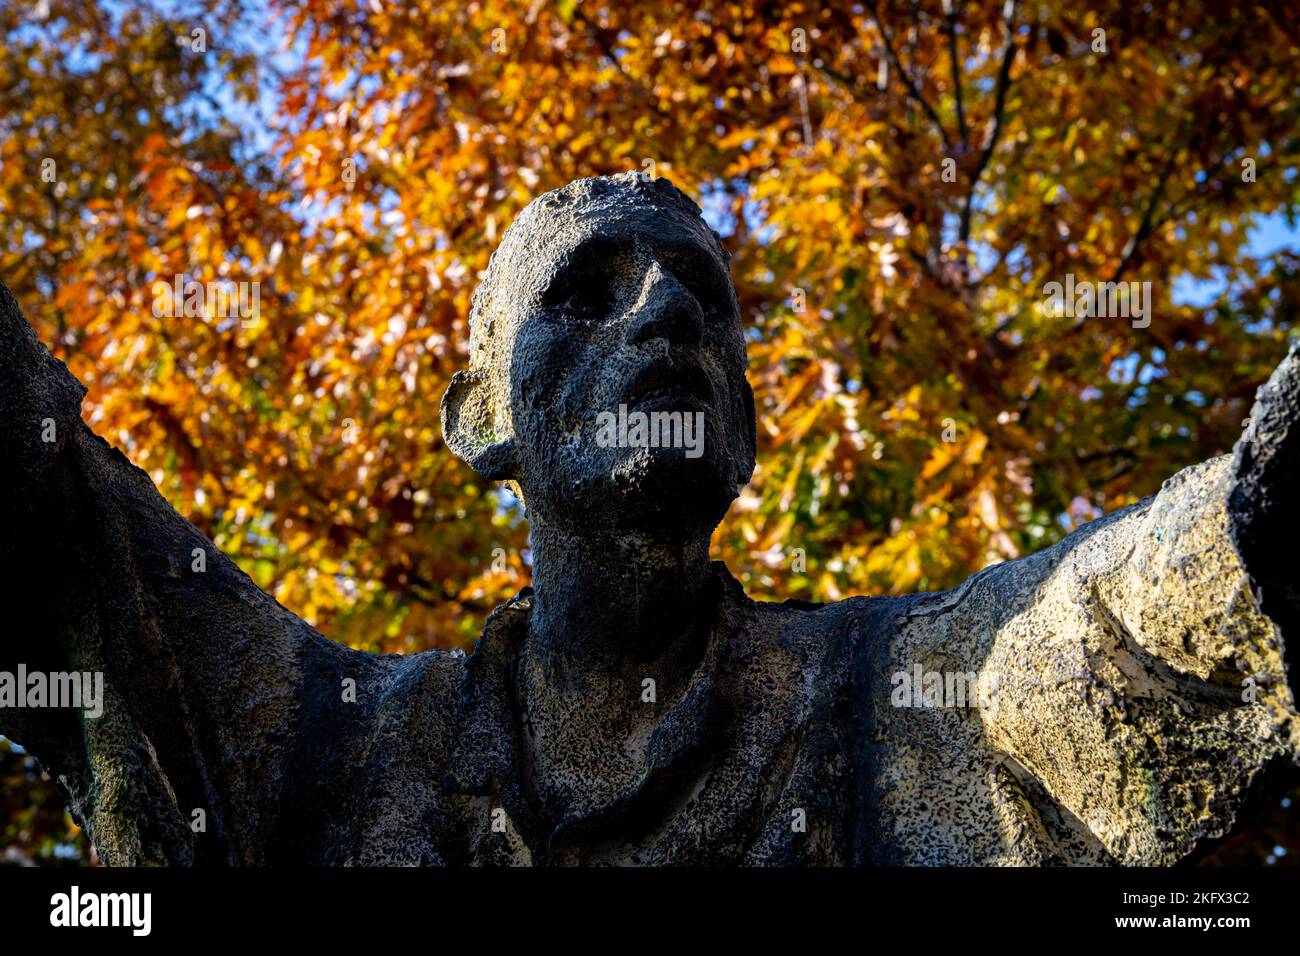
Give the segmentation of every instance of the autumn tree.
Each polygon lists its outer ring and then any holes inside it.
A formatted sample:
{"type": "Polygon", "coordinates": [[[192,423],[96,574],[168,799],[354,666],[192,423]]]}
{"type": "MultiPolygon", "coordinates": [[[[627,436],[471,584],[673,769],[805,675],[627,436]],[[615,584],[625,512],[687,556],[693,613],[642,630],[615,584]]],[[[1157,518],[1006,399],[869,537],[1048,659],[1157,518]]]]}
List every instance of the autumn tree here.
{"type": "Polygon", "coordinates": [[[528,581],[526,529],[516,508],[447,453],[437,427],[437,398],[463,359],[470,294],[504,228],[532,196],[577,177],[632,169],[670,179],[697,197],[727,243],[750,334],[750,377],[759,400],[759,471],[714,541],[716,551],[755,596],[834,599],[848,594],[947,588],[988,563],[1036,551],[1083,521],[1151,493],[1177,469],[1228,449],[1295,322],[1297,257],[1251,255],[1247,236],[1258,219],[1298,208],[1300,34],[1282,3],[1057,4],[672,2],[647,4],[302,0],[170,4],[49,2],[1,6],[0,273],[56,352],[89,388],[85,415],[151,475],[163,494],[283,603],[338,640],[384,651],[468,645],[489,609],[528,581]],[[1150,282],[1150,322],[1052,315],[1043,288],[1065,280],[1150,282]],[[157,288],[177,278],[259,284],[256,317],[157,313],[157,288]],[[1223,290],[1207,307],[1180,298],[1177,283],[1214,278],[1223,290]],[[268,57],[265,36],[283,36],[287,55],[268,57]]]}

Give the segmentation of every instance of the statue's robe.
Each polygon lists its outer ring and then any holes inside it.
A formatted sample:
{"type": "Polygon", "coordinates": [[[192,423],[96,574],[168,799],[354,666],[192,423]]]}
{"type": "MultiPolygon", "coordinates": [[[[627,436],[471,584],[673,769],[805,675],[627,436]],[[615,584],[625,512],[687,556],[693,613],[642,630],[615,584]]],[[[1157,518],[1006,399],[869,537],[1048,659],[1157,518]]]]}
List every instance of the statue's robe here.
{"type": "Polygon", "coordinates": [[[0,286],[0,590],[28,621],[0,631],[0,670],[101,671],[105,713],[95,720],[70,710],[0,708],[0,732],[29,749],[56,778],[106,863],[211,864],[829,864],[1166,863],[1187,858],[1227,832],[1269,771],[1293,761],[1299,737],[1278,627],[1259,611],[1228,530],[1229,460],[1218,459],[1180,473],[1155,497],[1088,525],[1038,555],[990,567],[951,592],[895,598],[854,598],[828,606],[751,602],[721,565],[714,566],[711,629],[699,663],[681,695],[648,704],[630,687],[627,706],[656,708],[642,775],[629,791],[575,815],[537,799],[521,724],[516,669],[532,603],[527,591],[492,614],[474,654],[372,655],[331,643],[264,593],[159,496],[148,478],[80,421],[81,387],[42,346],[0,286]],[[996,678],[988,706],[908,706],[897,676],[922,671],[996,678]]]}

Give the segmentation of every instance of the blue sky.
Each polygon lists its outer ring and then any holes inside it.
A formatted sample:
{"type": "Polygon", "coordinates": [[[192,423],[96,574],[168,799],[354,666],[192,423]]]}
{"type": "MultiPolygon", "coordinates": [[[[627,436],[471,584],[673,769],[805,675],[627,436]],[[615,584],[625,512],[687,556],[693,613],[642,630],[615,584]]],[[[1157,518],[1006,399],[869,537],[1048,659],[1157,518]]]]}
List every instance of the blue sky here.
{"type": "MultiPolygon", "coordinates": [[[[1285,214],[1279,213],[1260,218],[1250,230],[1246,251],[1253,256],[1271,255],[1284,249],[1300,252],[1300,222],[1288,224],[1285,214]]],[[[1219,276],[1194,277],[1183,275],[1174,282],[1172,296],[1175,303],[1207,306],[1221,295],[1226,285],[1226,278],[1219,276]]]]}

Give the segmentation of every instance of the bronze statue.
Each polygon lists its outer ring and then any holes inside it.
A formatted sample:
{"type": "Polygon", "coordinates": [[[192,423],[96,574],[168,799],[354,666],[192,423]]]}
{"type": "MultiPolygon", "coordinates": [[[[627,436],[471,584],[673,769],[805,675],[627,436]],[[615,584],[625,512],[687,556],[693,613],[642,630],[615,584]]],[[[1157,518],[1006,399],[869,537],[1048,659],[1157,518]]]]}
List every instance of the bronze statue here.
{"type": "Polygon", "coordinates": [[[1281,637],[1295,635],[1300,599],[1284,545],[1299,528],[1291,488],[1300,472],[1300,355],[1293,350],[1264,389],[1237,452],[1180,472],[1154,497],[1093,522],[1044,552],[988,568],[948,593],[854,598],[828,605],[753,602],[708,551],[710,535],[755,466],[754,412],[739,311],[724,248],[691,201],[667,182],[629,175],[580,180],[536,199],[508,230],[474,299],[469,369],[454,376],[442,403],[445,442],[485,479],[506,481],[524,504],[532,532],[534,585],[491,614],[474,654],[369,655],[331,643],[265,594],[163,501],[146,476],[80,421],[81,387],[38,341],[5,289],[0,327],[0,582],[33,619],[0,637],[0,669],[103,672],[103,713],[0,707],[0,729],[44,762],[107,863],[189,864],[1167,864],[1199,852],[1231,828],[1245,799],[1275,768],[1294,762],[1300,739],[1281,637]]]}

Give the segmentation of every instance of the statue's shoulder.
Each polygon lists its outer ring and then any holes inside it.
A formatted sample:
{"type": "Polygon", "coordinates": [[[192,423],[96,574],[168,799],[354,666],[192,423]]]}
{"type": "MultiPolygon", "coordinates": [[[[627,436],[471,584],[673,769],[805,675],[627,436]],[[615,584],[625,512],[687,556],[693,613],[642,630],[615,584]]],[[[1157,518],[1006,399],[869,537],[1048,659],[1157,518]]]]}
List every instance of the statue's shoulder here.
{"type": "Polygon", "coordinates": [[[832,663],[837,660],[858,659],[887,644],[898,623],[923,595],[887,596],[854,596],[831,602],[816,602],[799,599],[773,601],[750,597],[722,564],[717,564],[718,571],[723,580],[724,597],[721,603],[720,617],[751,646],[768,647],[775,652],[792,653],[804,660],[832,663]]]}
{"type": "Polygon", "coordinates": [[[526,637],[532,604],[532,588],[526,588],[491,611],[472,650],[435,648],[412,654],[367,654],[383,687],[382,694],[394,700],[419,698],[421,706],[434,712],[431,716],[441,716],[450,719],[464,692],[468,674],[483,670],[489,657],[508,656],[517,650],[526,637]]]}
{"type": "Polygon", "coordinates": [[[299,715],[314,730],[289,772],[293,810],[280,842],[295,847],[293,859],[369,865],[442,865],[464,857],[468,836],[481,821],[484,800],[513,722],[509,709],[508,683],[514,649],[526,634],[531,595],[522,593],[490,613],[474,651],[434,649],[412,654],[371,654],[332,644],[314,655],[309,683],[320,692],[303,695],[312,712],[299,715]],[[339,704],[340,682],[346,697],[339,704]]]}

